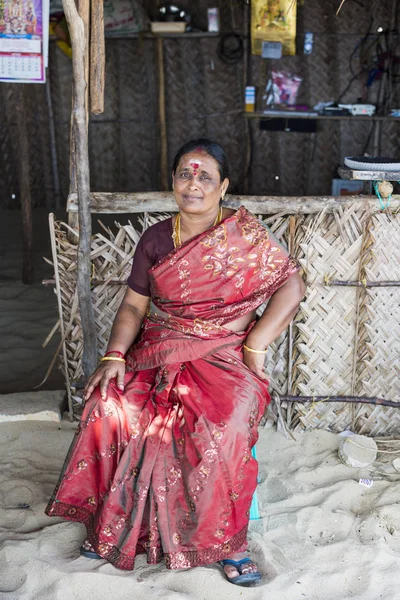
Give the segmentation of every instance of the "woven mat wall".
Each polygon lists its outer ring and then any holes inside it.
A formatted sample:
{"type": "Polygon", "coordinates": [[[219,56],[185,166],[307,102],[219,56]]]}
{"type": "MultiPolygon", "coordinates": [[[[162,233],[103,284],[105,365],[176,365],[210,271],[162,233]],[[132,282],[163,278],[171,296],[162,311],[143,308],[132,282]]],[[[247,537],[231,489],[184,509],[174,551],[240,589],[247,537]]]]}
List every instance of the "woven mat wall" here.
{"type": "MultiPolygon", "coordinates": [[[[286,331],[269,349],[267,357],[267,372],[271,381],[271,393],[305,396],[375,396],[400,403],[400,287],[334,286],[333,281],[400,281],[400,265],[398,250],[400,239],[400,215],[388,213],[370,215],[363,211],[349,210],[328,215],[263,217],[278,238],[290,247],[302,266],[308,291],[290,332],[286,331]]],[[[158,213],[141,216],[137,228],[130,223],[106,229],[92,237],[93,298],[98,334],[99,353],[104,353],[115,313],[122,299],[135,247],[144,229],[166,216],[158,213]]],[[[373,435],[386,435],[400,432],[400,409],[379,406],[328,402],[305,404],[299,402],[289,407],[282,406],[285,420],[292,430],[322,428],[338,432],[350,427],[355,431],[373,435]]],[[[69,384],[74,396],[81,377],[82,335],[80,325],[76,284],[76,246],[68,240],[68,226],[56,221],[55,228],[57,255],[53,258],[58,264],[69,384]]]]}

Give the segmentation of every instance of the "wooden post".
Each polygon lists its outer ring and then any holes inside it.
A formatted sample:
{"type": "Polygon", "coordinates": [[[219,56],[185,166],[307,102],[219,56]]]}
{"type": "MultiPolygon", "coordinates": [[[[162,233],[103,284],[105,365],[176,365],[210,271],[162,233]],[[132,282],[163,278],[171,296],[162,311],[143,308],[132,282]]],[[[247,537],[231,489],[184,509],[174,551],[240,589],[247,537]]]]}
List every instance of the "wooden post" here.
{"type": "Polygon", "coordinates": [[[60,200],[61,196],[58,162],[57,144],[56,140],[54,114],[49,76],[49,71],[47,71],[46,80],[46,98],[48,110],[49,131],[52,169],[54,193],[54,204],[56,209],[59,209],[61,204],[60,200]]]}
{"type": "MultiPolygon", "coordinates": [[[[85,99],[86,131],[88,131],[89,118],[88,114],[89,94],[89,50],[90,22],[90,0],[76,0],[79,15],[83,21],[84,29],[84,39],[86,40],[84,58],[84,69],[86,86],[85,99]]],[[[72,112],[71,116],[70,135],[70,193],[77,193],[77,188],[76,174],[77,162],[75,144],[74,121],[74,116],[72,112]]],[[[79,232],[79,221],[78,214],[73,215],[69,213],[68,218],[68,224],[73,230],[79,232]]],[[[77,243],[78,238],[73,233],[68,233],[68,239],[73,243],[77,243]]],[[[75,84],[73,80],[72,91],[72,104],[74,105],[75,84]]]]}
{"type": "MultiPolygon", "coordinates": [[[[78,290],[79,304],[84,344],[82,363],[85,379],[95,370],[97,362],[97,341],[90,282],[91,274],[91,216],[89,203],[90,195],[89,156],[88,151],[87,82],[87,59],[88,38],[85,32],[85,24],[75,6],[75,0],[63,0],[63,6],[71,38],[73,70],[73,99],[71,141],[72,156],[74,160],[75,170],[75,179],[78,198],[79,230],[77,286],[78,290]]],[[[80,12],[85,13],[88,0],[80,4],[80,12]]]]}
{"type": "Polygon", "coordinates": [[[22,281],[26,284],[32,284],[34,271],[32,251],[33,243],[32,207],[30,187],[30,168],[29,147],[26,121],[25,84],[13,84],[13,108],[11,114],[15,114],[17,126],[18,146],[19,180],[20,196],[22,220],[23,234],[23,260],[22,281]]]}
{"type": "Polygon", "coordinates": [[[104,110],[105,67],[105,45],[104,22],[103,0],[91,0],[91,25],[90,48],[90,102],[91,112],[96,115],[101,114],[104,110]]]}
{"type": "Polygon", "coordinates": [[[168,169],[167,146],[167,128],[166,123],[165,100],[165,84],[164,63],[163,40],[160,36],[157,41],[158,47],[158,58],[159,80],[159,108],[160,126],[161,148],[161,187],[163,191],[168,190],[168,169]]]}

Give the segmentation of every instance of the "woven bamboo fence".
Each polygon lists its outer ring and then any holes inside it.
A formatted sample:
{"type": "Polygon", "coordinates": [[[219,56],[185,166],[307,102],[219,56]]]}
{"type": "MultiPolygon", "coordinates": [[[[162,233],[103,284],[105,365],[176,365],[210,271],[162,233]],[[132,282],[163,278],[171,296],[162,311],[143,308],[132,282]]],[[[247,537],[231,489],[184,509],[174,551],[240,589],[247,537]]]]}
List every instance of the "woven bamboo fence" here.
{"type": "MultiPolygon", "coordinates": [[[[297,202],[279,202],[243,197],[240,202],[231,197],[230,206],[245,205],[267,223],[270,228],[301,264],[307,291],[297,316],[292,324],[269,349],[266,362],[273,399],[269,415],[275,415],[290,430],[322,428],[337,432],[350,428],[354,431],[374,436],[399,434],[400,427],[400,262],[398,250],[400,243],[400,201],[393,199],[391,208],[382,212],[376,200],[370,199],[339,204],[333,199],[301,199],[297,202]],[[390,406],[371,403],[370,398],[384,399],[390,406]],[[355,398],[356,402],[340,401],[340,397],[355,398]],[[308,401],[294,401],[293,397],[307,397],[308,401]]],[[[132,257],[141,234],[147,227],[171,214],[159,210],[175,210],[169,198],[165,201],[156,200],[148,205],[151,211],[138,214],[137,225],[116,223],[113,228],[103,226],[102,231],[93,236],[91,247],[92,277],[92,297],[96,319],[99,353],[104,353],[114,316],[125,292],[125,282],[130,272],[132,257]]],[[[76,287],[77,261],[76,250],[77,232],[64,222],[55,222],[51,215],[50,220],[56,288],[59,304],[63,348],[61,363],[70,400],[78,400],[82,376],[81,359],[83,346],[76,287]]],[[[114,211],[97,199],[98,212],[135,212],[117,205],[114,211]]],[[[74,403],[74,412],[79,413],[79,405],[74,403]]]]}

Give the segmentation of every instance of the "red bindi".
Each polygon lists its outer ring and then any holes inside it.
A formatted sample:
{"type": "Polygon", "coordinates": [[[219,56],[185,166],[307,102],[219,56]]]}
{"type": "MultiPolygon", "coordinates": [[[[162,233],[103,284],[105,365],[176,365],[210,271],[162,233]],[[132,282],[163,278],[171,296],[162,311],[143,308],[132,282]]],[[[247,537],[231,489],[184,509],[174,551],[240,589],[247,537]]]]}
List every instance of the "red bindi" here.
{"type": "Polygon", "coordinates": [[[192,166],[194,171],[194,175],[197,175],[197,171],[198,171],[200,165],[198,164],[200,163],[191,163],[191,167],[192,166]]]}

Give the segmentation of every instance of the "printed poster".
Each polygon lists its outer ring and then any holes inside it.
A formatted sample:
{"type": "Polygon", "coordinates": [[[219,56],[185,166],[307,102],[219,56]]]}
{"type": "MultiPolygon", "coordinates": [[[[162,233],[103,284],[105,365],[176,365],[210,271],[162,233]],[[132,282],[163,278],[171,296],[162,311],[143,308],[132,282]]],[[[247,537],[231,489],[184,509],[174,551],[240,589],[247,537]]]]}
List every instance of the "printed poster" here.
{"type": "Polygon", "coordinates": [[[261,55],[262,47],[262,42],[278,42],[282,43],[282,53],[285,55],[294,55],[296,51],[296,16],[297,0],[253,0],[251,4],[251,22],[252,54],[261,55]]]}
{"type": "Polygon", "coordinates": [[[45,69],[47,65],[48,49],[49,0],[0,0],[0,81],[8,82],[45,83],[45,69]]]}

